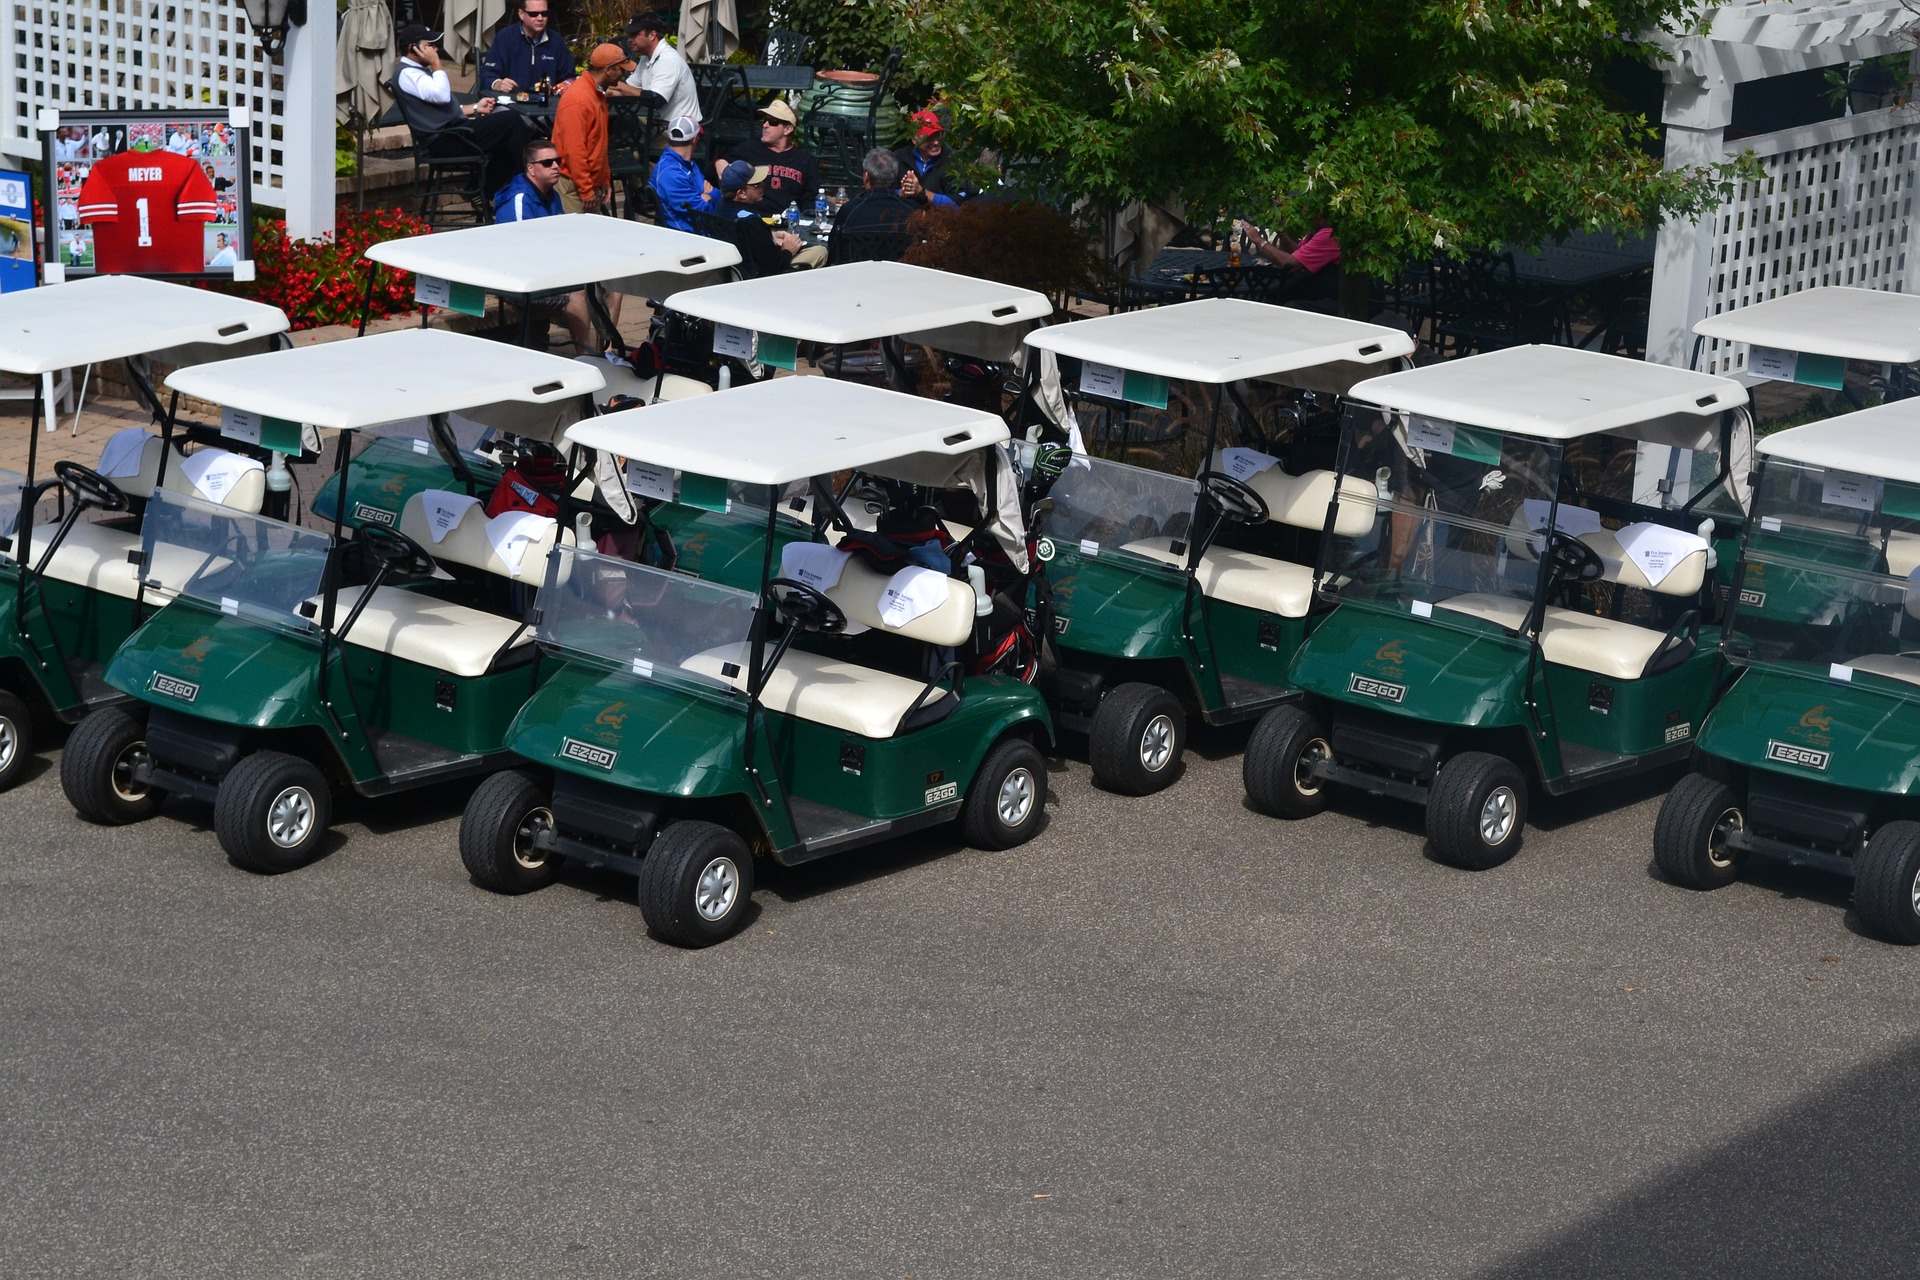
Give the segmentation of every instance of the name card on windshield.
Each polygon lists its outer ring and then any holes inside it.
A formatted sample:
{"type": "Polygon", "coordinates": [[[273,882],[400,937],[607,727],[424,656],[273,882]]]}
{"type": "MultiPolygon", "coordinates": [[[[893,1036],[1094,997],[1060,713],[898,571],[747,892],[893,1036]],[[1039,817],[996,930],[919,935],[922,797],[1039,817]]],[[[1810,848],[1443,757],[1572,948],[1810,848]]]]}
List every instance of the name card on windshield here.
{"type": "Polygon", "coordinates": [[[1749,348],[1747,372],[1757,377],[1840,390],[1844,383],[1845,360],[1841,358],[1756,345],[1749,348]]]}
{"type": "Polygon", "coordinates": [[[1870,512],[1878,505],[1880,481],[1876,478],[1858,474],[1838,471],[1823,472],[1821,499],[1823,504],[1870,512]]]}
{"type": "Polygon", "coordinates": [[[479,287],[424,275],[416,275],[415,301],[423,305],[448,310],[475,317],[484,316],[486,308],[486,293],[479,287]]]}
{"type": "Polygon", "coordinates": [[[1443,453],[1496,467],[1500,461],[1500,437],[1495,433],[1457,426],[1451,423],[1414,416],[1407,429],[1407,444],[1424,451],[1443,453]]]}
{"type": "Polygon", "coordinates": [[[676,472],[671,468],[635,461],[629,461],[625,472],[625,486],[629,492],[651,500],[670,502],[674,500],[676,472]]]}
{"type": "Polygon", "coordinates": [[[1083,393],[1107,399],[1141,404],[1152,408],[1165,409],[1168,403],[1167,380],[1162,377],[1085,360],[1082,365],[1080,388],[1083,393]]]}
{"type": "Polygon", "coordinates": [[[302,448],[302,433],[299,424],[290,421],[223,406],[221,413],[220,434],[224,437],[281,453],[299,453],[302,448]]]}
{"type": "Polygon", "coordinates": [[[755,336],[753,331],[742,327],[719,323],[714,323],[713,354],[739,359],[743,361],[750,361],[754,358],[755,336]]]}

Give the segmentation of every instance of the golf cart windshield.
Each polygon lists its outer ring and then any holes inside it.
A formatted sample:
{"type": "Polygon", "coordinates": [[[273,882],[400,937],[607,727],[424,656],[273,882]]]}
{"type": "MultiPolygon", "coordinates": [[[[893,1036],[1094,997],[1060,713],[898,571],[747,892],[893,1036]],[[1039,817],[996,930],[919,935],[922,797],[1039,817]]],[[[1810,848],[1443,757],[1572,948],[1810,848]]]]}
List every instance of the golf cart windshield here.
{"type": "Polygon", "coordinates": [[[1741,570],[1739,602],[1732,619],[1726,654],[1736,663],[1789,667],[1821,676],[1865,680],[1909,696],[1920,695],[1920,486],[1792,462],[1776,456],[1764,466],[1741,570]]]}
{"type": "Polygon", "coordinates": [[[1075,457],[1049,492],[1054,506],[1044,529],[1051,540],[1083,555],[1115,555],[1161,572],[1175,571],[1163,558],[1152,557],[1137,548],[1142,540],[1156,538],[1184,539],[1192,523],[1197,488],[1193,479],[1097,458],[1075,457]]]}
{"type": "Polygon", "coordinates": [[[0,468],[0,538],[11,539],[17,526],[25,480],[23,474],[0,468]]]}
{"type": "Polygon", "coordinates": [[[743,644],[749,639],[757,598],[751,593],[575,548],[564,548],[556,555],[538,600],[540,642],[562,653],[653,679],[727,690],[723,682],[682,667],[687,658],[719,646],[743,644]]]}
{"type": "Polygon", "coordinates": [[[191,497],[156,491],[147,509],[142,531],[144,579],[161,589],[253,622],[300,632],[311,631],[317,624],[301,612],[302,605],[322,592],[332,541],[328,534],[264,517],[245,514],[191,497]]]}

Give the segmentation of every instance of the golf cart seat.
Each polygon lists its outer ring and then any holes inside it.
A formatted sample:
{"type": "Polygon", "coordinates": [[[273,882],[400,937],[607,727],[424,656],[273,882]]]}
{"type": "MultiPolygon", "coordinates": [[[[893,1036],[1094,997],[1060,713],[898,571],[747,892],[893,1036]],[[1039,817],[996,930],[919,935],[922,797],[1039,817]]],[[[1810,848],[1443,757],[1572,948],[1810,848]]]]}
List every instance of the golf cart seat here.
{"type": "Polygon", "coordinates": [[[1882,654],[1867,655],[1852,659],[1846,664],[1853,669],[1920,686],[1920,655],[1903,653],[1898,655],[1882,654]]]}
{"type": "MultiPolygon", "coordinates": [[[[521,619],[494,614],[434,597],[410,588],[384,586],[343,590],[336,605],[334,633],[339,636],[363,596],[367,603],[343,639],[349,644],[374,650],[463,678],[486,675],[501,652],[529,645],[534,635],[521,619]]],[[[520,583],[540,584],[545,578],[548,557],[556,542],[571,546],[572,535],[551,518],[512,512],[489,521],[480,505],[465,506],[454,525],[435,541],[428,513],[435,494],[456,500],[465,496],[429,490],[411,497],[402,512],[398,528],[440,561],[468,566],[520,583]],[[516,525],[534,534],[521,545],[517,562],[494,544],[516,525]]],[[[318,611],[323,597],[308,601],[318,611]]]]}
{"type": "MultiPolygon", "coordinates": [[[[766,682],[761,701],[771,710],[873,739],[892,738],[898,731],[936,722],[958,706],[950,691],[937,687],[920,705],[910,726],[901,723],[926,689],[925,682],[846,661],[789,648],[766,682]]],[[[972,631],[975,594],[969,584],[945,577],[946,599],[899,628],[884,623],[879,607],[893,576],[872,568],[855,558],[847,559],[838,582],[823,593],[841,607],[850,622],[936,645],[952,646],[963,643],[972,631]]],[[[736,642],[704,651],[685,660],[682,667],[745,691],[750,648],[736,642]]]]}
{"type": "Polygon", "coordinates": [[[157,487],[171,493],[190,496],[251,514],[260,513],[266,492],[266,469],[258,462],[223,449],[202,447],[186,458],[177,453],[168,461],[164,480],[160,479],[159,470],[164,445],[159,437],[147,434],[141,446],[138,471],[133,475],[107,476],[128,498],[150,499],[157,487]],[[204,467],[233,467],[238,473],[227,488],[216,497],[206,488],[196,486],[186,468],[192,462],[195,470],[204,467]]]}
{"type": "MultiPolygon", "coordinates": [[[[1679,531],[1668,531],[1668,538],[1681,552],[1658,583],[1653,582],[1640,563],[1624,551],[1618,535],[1626,530],[1597,529],[1573,535],[1595,553],[1603,565],[1602,579],[1626,587],[1674,596],[1693,596],[1701,590],[1709,569],[1710,549],[1705,539],[1679,531]]],[[[1526,523],[1524,511],[1516,511],[1510,522],[1514,532],[1507,536],[1508,554],[1530,561],[1538,557],[1534,545],[1537,536],[1526,523]]]]}
{"type": "MultiPolygon", "coordinates": [[[[84,520],[76,522],[46,565],[46,573],[49,578],[127,599],[135,599],[139,594],[140,572],[137,560],[142,546],[140,533],[84,520]]],[[[163,544],[156,546],[156,561],[149,579],[172,583],[186,582],[198,570],[216,572],[228,565],[223,558],[203,566],[201,554],[187,547],[163,544]]],[[[32,557],[38,563],[58,524],[35,526],[32,557]]],[[[170,599],[174,592],[156,585],[149,588],[148,599],[170,599]]],[[[10,539],[0,551],[0,558],[15,559],[16,549],[10,539]]]]}
{"type": "MultiPolygon", "coordinates": [[[[1620,680],[1638,680],[1664,637],[1661,631],[1550,605],[1545,611],[1540,638],[1542,652],[1547,661],[1620,680]]],[[[1523,625],[1530,607],[1527,601],[1486,593],[1471,593],[1435,603],[1435,608],[1476,617],[1516,631],[1523,625]]]]}
{"type": "MultiPolygon", "coordinates": [[[[1292,475],[1276,465],[1256,473],[1244,481],[1267,505],[1271,521],[1316,532],[1323,530],[1336,479],[1334,471],[1320,469],[1292,475]]],[[[1360,477],[1350,476],[1339,477],[1340,503],[1333,532],[1345,537],[1361,537],[1371,530],[1375,516],[1376,488],[1360,477]]],[[[1215,453],[1212,465],[1215,470],[1227,472],[1222,450],[1215,453]]]]}
{"type": "Polygon", "coordinates": [[[659,395],[655,395],[656,378],[643,376],[624,363],[614,363],[599,356],[586,355],[575,358],[602,373],[607,386],[599,398],[604,401],[619,396],[629,396],[648,404],[679,400],[710,394],[714,388],[694,378],[668,372],[659,379],[659,395]]]}
{"type": "MultiPolygon", "coordinates": [[[[1902,529],[1890,530],[1886,552],[1889,576],[1908,577],[1920,566],[1920,532],[1902,529]]],[[[1800,526],[1851,535],[1861,528],[1858,523],[1796,513],[1789,523],[1796,528],[1800,526]]]]}

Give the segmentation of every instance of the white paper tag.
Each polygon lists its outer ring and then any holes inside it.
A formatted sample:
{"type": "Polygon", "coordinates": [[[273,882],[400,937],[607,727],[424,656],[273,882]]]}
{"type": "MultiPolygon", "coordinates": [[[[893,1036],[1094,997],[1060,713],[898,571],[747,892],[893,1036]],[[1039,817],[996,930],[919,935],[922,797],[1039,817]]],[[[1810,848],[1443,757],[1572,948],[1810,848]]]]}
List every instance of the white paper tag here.
{"type": "Polygon", "coordinates": [[[222,597],[220,601],[220,608],[222,613],[229,616],[237,616],[239,609],[239,602],[233,598],[222,597]]]}
{"type": "Polygon", "coordinates": [[[1426,451],[1452,454],[1455,440],[1455,427],[1451,424],[1423,418],[1412,418],[1407,429],[1407,441],[1410,446],[1426,451]]]}
{"type": "Polygon", "coordinates": [[[713,348],[714,354],[746,360],[752,360],[755,347],[755,335],[753,330],[727,324],[715,323],[713,348]]]}
{"type": "Polygon", "coordinates": [[[1848,664],[1832,663],[1829,669],[1830,678],[1844,682],[1851,682],[1854,674],[1854,668],[1848,664]]]}
{"type": "Polygon", "coordinates": [[[1094,540],[1082,539],[1079,544],[1080,554],[1090,557],[1097,556],[1099,551],[1099,543],[1094,540]]]}
{"type": "Polygon", "coordinates": [[[451,309],[452,303],[451,291],[452,285],[449,280],[425,275],[416,275],[415,299],[418,303],[442,309],[451,309]]]}
{"type": "Polygon", "coordinates": [[[630,460],[626,468],[625,485],[628,491],[642,497],[658,501],[671,502],[674,498],[676,473],[674,469],[630,460]]]}
{"type": "Polygon", "coordinates": [[[1247,447],[1232,447],[1221,451],[1220,461],[1226,473],[1234,479],[1243,482],[1277,465],[1279,460],[1271,455],[1247,447]]]}
{"type": "Polygon", "coordinates": [[[632,674],[644,678],[651,678],[653,674],[653,665],[650,661],[640,658],[633,658],[631,666],[632,674]]]}
{"type": "Polygon", "coordinates": [[[1873,477],[1840,471],[1823,472],[1821,500],[1823,504],[1844,507],[1857,510],[1871,511],[1878,503],[1880,492],[1880,481],[1873,477]]]}
{"type": "Polygon", "coordinates": [[[1796,378],[1799,353],[1791,350],[1755,345],[1749,348],[1747,371],[1755,377],[1792,382],[1796,378]]]}
{"type": "Polygon", "coordinates": [[[1124,389],[1125,371],[1119,367],[1087,361],[1082,364],[1080,387],[1083,393],[1116,400],[1124,399],[1124,389]]]}
{"type": "Polygon", "coordinates": [[[1409,603],[1413,616],[1424,618],[1430,618],[1433,613],[1433,606],[1429,601],[1415,600],[1409,603]]]}
{"type": "Polygon", "coordinates": [[[260,414],[223,406],[221,413],[220,434],[225,437],[246,443],[256,445],[260,444],[262,427],[260,414]]]}
{"type": "Polygon", "coordinates": [[[1761,518],[1760,523],[1762,529],[1769,532],[1779,532],[1783,526],[1780,518],[1768,516],[1761,518]]]}
{"type": "Polygon", "coordinates": [[[423,455],[428,455],[431,451],[431,447],[427,440],[416,437],[411,440],[412,451],[416,454],[423,455]]]}

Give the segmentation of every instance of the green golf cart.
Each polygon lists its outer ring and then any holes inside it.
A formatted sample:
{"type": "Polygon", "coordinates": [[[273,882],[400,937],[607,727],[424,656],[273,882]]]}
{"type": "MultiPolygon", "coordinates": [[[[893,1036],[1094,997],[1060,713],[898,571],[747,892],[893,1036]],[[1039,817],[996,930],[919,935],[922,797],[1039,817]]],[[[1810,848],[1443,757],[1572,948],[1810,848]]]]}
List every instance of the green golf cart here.
{"type": "Polygon", "coordinates": [[[1765,437],[1723,650],[1736,676],[1701,730],[1692,769],[1663,803],[1654,834],[1655,860],[1665,878],[1690,889],[1711,890],[1732,883],[1747,857],[1777,859],[1853,878],[1853,905],[1863,927],[1877,937],[1904,945],[1920,942],[1920,591],[1920,454],[1920,400],[1905,399],[1765,437]]]}
{"type": "MultiPolygon", "coordinates": [[[[1028,346],[1080,362],[1080,399],[1098,404],[1132,401],[1167,406],[1170,383],[1186,382],[1209,402],[1197,478],[1079,455],[1051,487],[1038,547],[1052,590],[1052,642],[1059,661],[1045,678],[1059,724],[1086,735],[1092,774],[1102,788],[1127,794],[1154,793],[1177,778],[1190,714],[1214,725],[1248,721],[1296,695],[1286,669],[1308,628],[1313,555],[1333,516],[1334,474],[1308,464],[1303,430],[1282,444],[1256,436],[1221,448],[1221,402],[1230,398],[1245,432],[1256,420],[1243,397],[1250,383],[1264,381],[1313,392],[1332,405],[1354,376],[1403,363],[1414,347],[1407,334],[1390,328],[1246,300],[1209,299],[1051,326],[1028,335],[1028,346]]],[[[1346,502],[1336,531],[1353,534],[1371,526],[1371,512],[1346,502]]],[[[1371,496],[1372,484],[1348,478],[1347,498],[1371,496]]]]}
{"type": "MultiPolygon", "coordinates": [[[[504,732],[514,712],[554,669],[540,660],[514,589],[544,581],[548,554],[574,537],[552,517],[508,509],[491,516],[472,494],[432,489],[409,497],[392,527],[364,522],[346,542],[340,528],[307,528],[160,492],[150,504],[141,540],[141,575],[175,597],[128,638],[106,670],[106,682],[136,703],[94,711],[75,731],[62,762],[62,788],[82,818],[112,825],[148,817],[168,794],[212,803],[219,841],[235,864],[264,873],[291,870],[317,856],[339,788],[376,796],[488,771],[505,763],[504,732]]],[[[442,331],[408,330],[197,366],[170,375],[172,389],[263,419],[340,432],[338,488],[350,484],[349,438],[357,430],[407,414],[434,415],[496,404],[590,406],[600,376],[579,363],[442,331]]]]}
{"type": "Polygon", "coordinates": [[[1531,787],[1556,795],[1683,761],[1719,686],[1720,597],[1712,569],[1743,521],[1737,479],[1726,466],[1750,428],[1745,389],[1727,379],[1564,347],[1518,347],[1368,380],[1352,388],[1338,469],[1365,492],[1340,491],[1317,569],[1317,590],[1335,606],[1296,654],[1290,675],[1307,699],[1268,713],[1254,729],[1243,763],[1245,787],[1256,809],[1293,819],[1320,811],[1333,785],[1422,804],[1434,856],[1464,869],[1497,866],[1520,848],[1531,787]],[[1349,503],[1365,527],[1348,532],[1349,503]]]}
{"type": "Polygon", "coordinates": [[[917,483],[1009,438],[1004,423],[989,414],[823,377],[788,377],[576,424],[566,435],[577,447],[633,459],[672,473],[683,502],[738,481],[775,496],[763,513],[761,583],[751,592],[569,547],[554,557],[537,604],[539,646],[558,670],[515,717],[508,740],[523,766],[485,781],[461,821],[460,854],[474,882],[493,891],[518,894],[551,884],[562,861],[635,874],[645,922],[660,940],[689,947],[719,942],[745,923],[757,854],[791,866],[953,819],[969,844],[997,850],[1026,841],[1041,824],[1051,724],[1042,697],[1016,676],[967,673],[983,612],[965,565],[947,559],[878,567],[862,553],[806,542],[773,552],[779,496],[804,483],[843,535],[849,527],[825,478],[839,472],[899,473],[917,483]]]}
{"type": "Polygon", "coordinates": [[[258,512],[268,496],[267,471],[256,457],[206,444],[189,457],[180,453],[173,406],[163,406],[147,381],[145,356],[178,363],[275,341],[289,323],[277,308],[166,282],[110,275],[0,297],[0,369],[39,382],[42,373],[120,360],[131,384],[154,415],[159,435],[135,426],[114,434],[96,468],[65,460],[54,463],[52,482],[34,475],[42,425],[40,396],[31,397],[27,474],[0,473],[0,791],[18,782],[34,751],[36,725],[77,721],[91,709],[124,699],[101,680],[103,669],[121,643],[165,597],[146,588],[135,568],[142,514],[156,490],[184,495],[198,492],[233,510],[258,512]],[[55,489],[61,494],[62,514],[42,525],[37,507],[55,489]]]}
{"type": "Polygon", "coordinates": [[[1855,385],[1863,380],[1876,401],[1894,401],[1920,392],[1920,295],[1848,287],[1820,285],[1704,318],[1695,324],[1694,368],[1707,365],[1754,379],[1787,382],[1841,392],[1857,409],[1867,407],[1847,380],[1848,364],[1856,365],[1855,385]],[[1737,362],[1738,344],[1746,344],[1744,363],[1737,362]]]}

